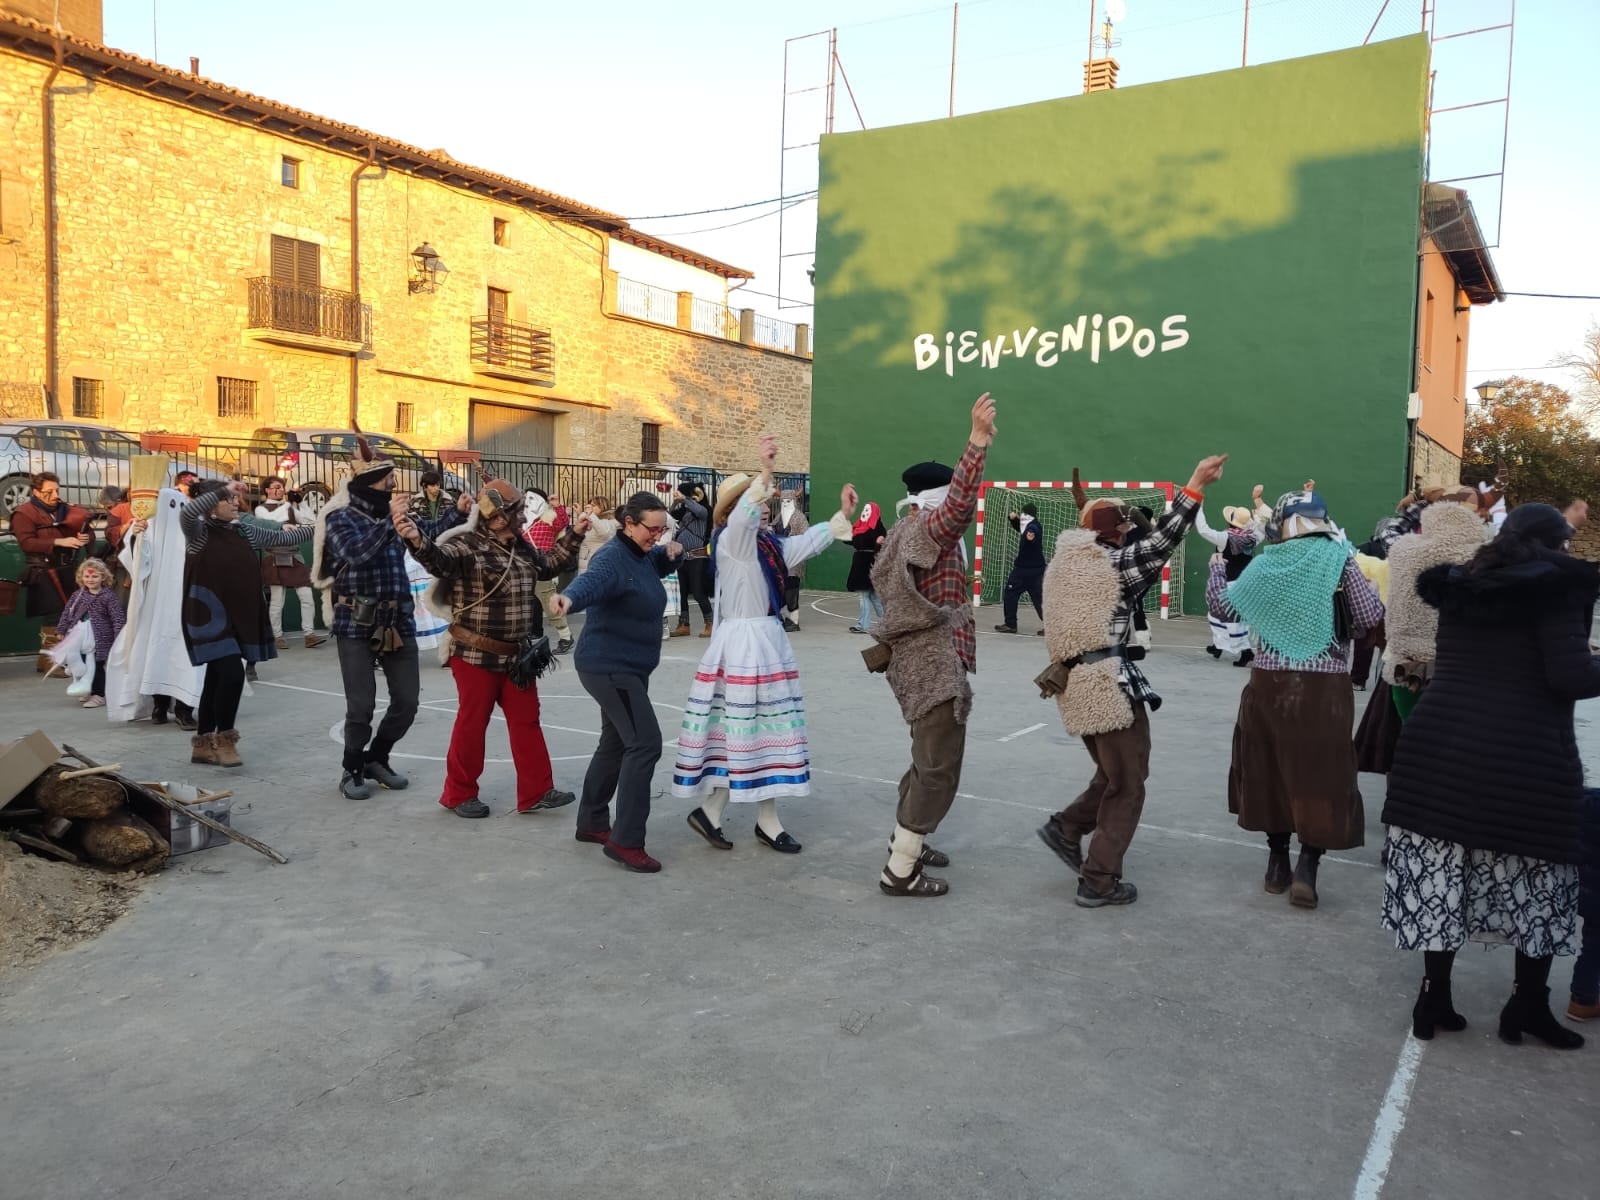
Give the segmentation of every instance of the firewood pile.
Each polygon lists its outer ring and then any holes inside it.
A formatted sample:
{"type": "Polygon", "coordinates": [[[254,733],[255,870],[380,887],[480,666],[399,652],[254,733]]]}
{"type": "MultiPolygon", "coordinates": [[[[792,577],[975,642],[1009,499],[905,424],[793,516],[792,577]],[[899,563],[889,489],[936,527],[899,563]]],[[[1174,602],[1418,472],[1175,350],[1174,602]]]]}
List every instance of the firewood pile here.
{"type": "MultiPolygon", "coordinates": [[[[212,815],[218,803],[230,797],[232,792],[205,793],[186,788],[138,781],[122,773],[120,764],[100,765],[67,745],[62,755],[0,807],[0,835],[39,855],[69,863],[148,873],[161,869],[173,853],[215,844],[223,838],[240,842],[282,864],[288,859],[212,815]]],[[[33,746],[47,747],[34,764],[52,756],[48,740],[34,734],[33,746]]]]}

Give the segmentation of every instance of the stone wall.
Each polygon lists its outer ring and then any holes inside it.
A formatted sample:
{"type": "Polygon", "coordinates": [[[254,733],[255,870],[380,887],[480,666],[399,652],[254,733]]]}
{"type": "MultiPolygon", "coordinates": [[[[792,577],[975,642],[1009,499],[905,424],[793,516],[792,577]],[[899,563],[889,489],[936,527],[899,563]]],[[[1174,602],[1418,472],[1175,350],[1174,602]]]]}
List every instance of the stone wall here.
{"type": "Polygon", "coordinates": [[[1421,479],[1423,488],[1438,486],[1452,486],[1461,483],[1461,459],[1430,438],[1418,432],[1414,437],[1413,474],[1421,479]]]}
{"type": "MultiPolygon", "coordinates": [[[[55,91],[60,272],[59,371],[62,404],[70,415],[73,376],[104,379],[108,421],[130,430],[242,436],[258,425],[346,426],[349,416],[352,360],[346,354],[261,343],[246,334],[248,279],[268,273],[274,233],[318,244],[323,287],[352,288],[351,178],[362,161],[179,104],[67,72],[55,91]],[[219,375],[258,381],[256,417],[222,419],[216,410],[219,375]],[[299,160],[299,188],[280,182],[282,156],[299,160]]],[[[413,405],[416,427],[405,439],[425,449],[467,447],[473,399],[553,414],[557,457],[631,462],[639,459],[642,421],[661,424],[661,461],[736,469],[754,461],[757,434],[773,431],[784,441],[783,467],[803,471],[809,458],[810,360],[612,315],[605,311],[605,235],[454,187],[381,168],[367,169],[359,184],[360,299],[371,311],[372,347],[357,357],[360,421],[368,429],[394,431],[399,401],[413,405]],[[471,361],[471,320],[485,315],[489,287],[511,292],[510,317],[553,332],[555,385],[542,387],[482,374],[471,361]],[[412,293],[412,249],[424,241],[436,248],[448,271],[436,292],[412,293]],[[502,244],[495,244],[494,219],[508,222],[502,244]]],[[[0,128],[0,382],[44,383],[44,256],[40,87],[48,68],[37,60],[0,53],[0,128]]]]}

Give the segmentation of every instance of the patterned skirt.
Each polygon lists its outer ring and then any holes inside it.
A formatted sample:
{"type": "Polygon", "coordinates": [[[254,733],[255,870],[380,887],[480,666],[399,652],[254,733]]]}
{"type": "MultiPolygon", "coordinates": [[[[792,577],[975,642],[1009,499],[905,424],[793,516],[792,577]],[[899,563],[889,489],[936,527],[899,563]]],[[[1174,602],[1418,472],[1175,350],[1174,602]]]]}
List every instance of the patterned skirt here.
{"type": "Polygon", "coordinates": [[[1457,950],[1468,940],[1491,944],[1509,944],[1531,957],[1572,954],[1577,950],[1578,867],[1516,855],[1468,848],[1460,844],[1395,827],[1388,829],[1382,926],[1395,932],[1398,949],[1429,951],[1457,950]]]}
{"type": "Polygon", "coordinates": [[[694,799],[725,788],[734,802],[753,802],[781,796],[805,796],[810,794],[809,750],[803,699],[797,665],[788,637],[775,617],[719,620],[697,671],[685,708],[673,774],[672,792],[677,798],[694,799]]]}

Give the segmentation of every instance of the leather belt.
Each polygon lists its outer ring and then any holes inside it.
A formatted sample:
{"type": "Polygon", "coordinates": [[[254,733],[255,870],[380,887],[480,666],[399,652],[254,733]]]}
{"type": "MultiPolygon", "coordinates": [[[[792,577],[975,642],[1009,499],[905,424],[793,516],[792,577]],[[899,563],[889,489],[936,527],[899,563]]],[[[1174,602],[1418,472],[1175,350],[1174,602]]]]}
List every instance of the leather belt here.
{"type": "Polygon", "coordinates": [[[448,631],[452,639],[464,645],[492,655],[511,658],[518,654],[519,648],[518,643],[501,641],[478,633],[458,624],[452,624],[448,631]]]}
{"type": "Polygon", "coordinates": [[[1095,663],[1109,659],[1126,657],[1124,646],[1117,646],[1109,648],[1087,652],[1068,660],[1067,665],[1073,667],[1095,663]]]}

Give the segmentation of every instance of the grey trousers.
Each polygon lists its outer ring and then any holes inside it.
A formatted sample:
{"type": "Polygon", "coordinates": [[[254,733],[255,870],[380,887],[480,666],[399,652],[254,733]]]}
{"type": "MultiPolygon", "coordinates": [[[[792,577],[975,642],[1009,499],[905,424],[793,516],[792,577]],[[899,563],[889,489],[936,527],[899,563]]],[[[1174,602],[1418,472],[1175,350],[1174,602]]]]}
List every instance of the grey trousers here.
{"type": "Polygon", "coordinates": [[[606,675],[578,672],[579,681],[600,707],[602,728],[599,743],[586,773],[576,825],[579,830],[594,831],[610,828],[612,842],[619,847],[643,848],[651,803],[652,776],[663,749],[662,734],[647,692],[647,678],[634,675],[606,675]],[[617,801],[614,821],[608,809],[614,792],[617,801]]]}
{"type": "Polygon", "coordinates": [[[389,752],[410,728],[418,711],[420,692],[419,660],[415,638],[407,637],[400,650],[381,655],[374,653],[366,637],[340,637],[335,639],[347,703],[344,730],[343,769],[360,771],[368,761],[387,762],[389,752]],[[385,677],[390,703],[374,738],[372,725],[376,704],[376,671],[381,668],[385,677]]]}

